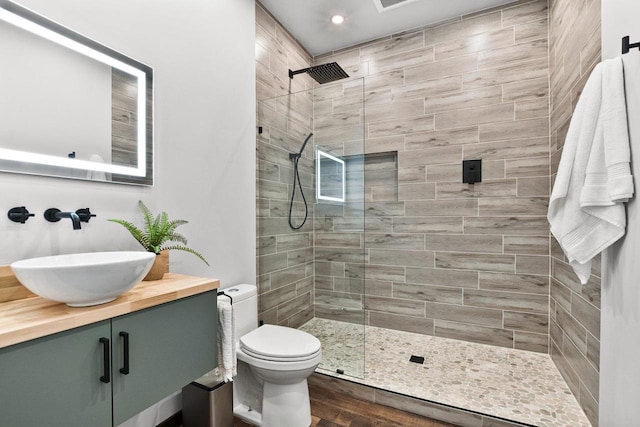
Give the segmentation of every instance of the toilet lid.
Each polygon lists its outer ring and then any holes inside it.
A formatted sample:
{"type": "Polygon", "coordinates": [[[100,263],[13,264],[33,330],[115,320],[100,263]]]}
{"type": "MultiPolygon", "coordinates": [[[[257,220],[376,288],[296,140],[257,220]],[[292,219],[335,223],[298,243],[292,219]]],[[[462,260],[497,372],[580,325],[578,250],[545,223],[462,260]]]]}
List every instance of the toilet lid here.
{"type": "Polygon", "coordinates": [[[317,338],[305,332],[296,329],[274,325],[263,325],[240,338],[240,347],[250,353],[264,357],[279,359],[296,359],[313,355],[320,351],[321,343],[317,338]]]}

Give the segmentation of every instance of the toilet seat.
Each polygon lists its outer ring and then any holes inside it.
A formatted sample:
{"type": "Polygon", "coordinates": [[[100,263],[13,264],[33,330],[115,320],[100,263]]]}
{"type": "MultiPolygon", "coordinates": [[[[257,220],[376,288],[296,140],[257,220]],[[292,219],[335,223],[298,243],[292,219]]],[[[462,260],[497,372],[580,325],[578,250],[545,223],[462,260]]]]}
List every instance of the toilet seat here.
{"type": "Polygon", "coordinates": [[[285,357],[279,358],[271,356],[267,356],[252,351],[246,348],[241,348],[243,352],[249,356],[259,359],[276,362],[288,363],[289,362],[297,362],[304,361],[312,359],[316,357],[319,351],[310,355],[306,356],[298,357],[285,357]]]}
{"type": "Polygon", "coordinates": [[[295,361],[287,360],[289,361],[274,360],[256,357],[248,353],[238,345],[236,353],[238,360],[243,362],[254,368],[266,369],[266,370],[286,372],[291,372],[310,369],[313,371],[322,360],[322,352],[319,351],[306,360],[295,361]]]}
{"type": "Polygon", "coordinates": [[[321,351],[321,343],[317,338],[305,332],[296,329],[274,325],[265,325],[248,333],[239,339],[239,348],[249,356],[264,360],[276,362],[299,362],[309,360],[316,358],[321,351]]]}

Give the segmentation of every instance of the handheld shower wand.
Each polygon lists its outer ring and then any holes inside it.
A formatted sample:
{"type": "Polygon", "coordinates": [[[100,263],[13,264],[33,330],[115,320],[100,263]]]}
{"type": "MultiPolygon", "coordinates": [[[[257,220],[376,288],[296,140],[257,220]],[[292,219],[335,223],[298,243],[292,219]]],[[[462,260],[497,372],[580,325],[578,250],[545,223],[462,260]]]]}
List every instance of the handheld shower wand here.
{"type": "Polygon", "coordinates": [[[306,145],[310,139],[313,135],[313,133],[310,133],[304,141],[299,152],[297,153],[290,153],[289,156],[290,160],[298,159],[302,156],[302,152],[303,152],[306,145]]]}
{"type": "Polygon", "coordinates": [[[313,135],[311,132],[304,141],[299,152],[297,153],[290,153],[289,156],[290,160],[293,160],[294,164],[293,173],[293,185],[288,219],[290,227],[294,230],[300,229],[306,222],[308,215],[308,207],[301,183],[298,168],[298,163],[307,144],[313,135]],[[303,220],[301,224],[297,226],[293,224],[292,215],[293,206],[296,188],[296,182],[300,189],[300,193],[302,197],[304,203],[305,209],[305,215],[303,220]]]}

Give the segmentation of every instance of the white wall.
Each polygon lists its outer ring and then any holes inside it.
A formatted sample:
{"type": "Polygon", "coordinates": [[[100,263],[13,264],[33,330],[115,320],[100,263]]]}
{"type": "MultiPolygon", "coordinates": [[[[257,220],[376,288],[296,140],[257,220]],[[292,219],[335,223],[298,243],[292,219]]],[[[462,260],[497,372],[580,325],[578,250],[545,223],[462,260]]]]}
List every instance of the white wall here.
{"type": "MultiPolygon", "coordinates": [[[[632,172],[635,177],[635,198],[627,206],[627,232],[625,237],[604,253],[603,262],[600,374],[600,427],[620,427],[637,425],[637,406],[640,401],[640,266],[639,258],[640,250],[640,174],[640,124],[637,119],[640,115],[640,74],[631,75],[627,73],[625,77],[627,93],[628,114],[630,122],[632,161],[632,172]]],[[[640,15],[640,3],[636,0],[602,0],[602,44],[603,60],[621,55],[621,40],[623,36],[631,35],[631,42],[640,42],[640,27],[637,20],[640,15]]],[[[625,66],[629,71],[633,61],[636,70],[640,70],[640,52],[636,49],[623,57],[625,66]]]]}
{"type": "Polygon", "coordinates": [[[25,257],[82,251],[133,249],[139,247],[123,228],[105,220],[113,217],[139,220],[136,203],[141,198],[153,210],[165,210],[171,216],[191,221],[179,229],[189,240],[190,245],[204,254],[211,264],[210,269],[190,254],[172,251],[171,269],[176,272],[220,278],[226,286],[240,282],[253,282],[255,277],[255,114],[254,1],[192,0],[188,2],[160,2],[153,0],[57,0],[20,0],[21,4],[154,68],[155,96],[155,186],[149,188],[0,173],[0,214],[15,206],[24,205],[38,215],[23,225],[0,219],[0,266],[25,257]],[[86,206],[98,215],[80,231],[73,231],[68,221],[50,224],[41,215],[49,206],[71,211],[86,206]]]}
{"type": "Polygon", "coordinates": [[[211,264],[208,268],[192,255],[173,251],[171,255],[171,271],[220,278],[224,287],[241,282],[253,283],[255,278],[255,21],[253,0],[192,0],[188,2],[147,0],[19,0],[21,4],[72,28],[154,68],[155,94],[155,187],[149,188],[0,173],[0,263],[0,266],[27,257],[83,251],[137,249],[138,245],[121,226],[105,221],[113,217],[140,220],[136,205],[140,198],[153,210],[166,210],[171,217],[187,219],[191,222],[179,229],[189,240],[190,245],[204,254],[211,264]],[[71,211],[87,206],[98,216],[79,231],[73,231],[68,220],[48,224],[41,215],[49,206],[71,211]],[[23,205],[38,215],[23,225],[10,222],[3,213],[12,207],[23,205]]]}

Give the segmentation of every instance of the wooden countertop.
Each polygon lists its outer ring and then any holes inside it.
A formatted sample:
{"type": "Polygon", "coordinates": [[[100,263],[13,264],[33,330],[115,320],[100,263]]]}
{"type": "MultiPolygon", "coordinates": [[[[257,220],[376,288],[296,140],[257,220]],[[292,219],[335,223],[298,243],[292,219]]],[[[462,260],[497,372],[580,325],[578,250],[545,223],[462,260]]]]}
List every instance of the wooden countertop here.
{"type": "Polygon", "coordinates": [[[145,281],[141,282],[128,292],[121,295],[115,300],[109,303],[88,307],[76,308],[38,297],[32,297],[8,302],[0,303],[0,348],[53,334],[115,317],[219,288],[220,282],[215,279],[204,278],[168,273],[160,281],[145,281]]]}

